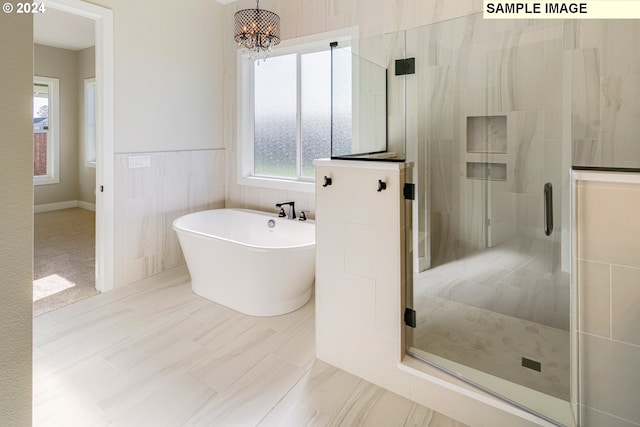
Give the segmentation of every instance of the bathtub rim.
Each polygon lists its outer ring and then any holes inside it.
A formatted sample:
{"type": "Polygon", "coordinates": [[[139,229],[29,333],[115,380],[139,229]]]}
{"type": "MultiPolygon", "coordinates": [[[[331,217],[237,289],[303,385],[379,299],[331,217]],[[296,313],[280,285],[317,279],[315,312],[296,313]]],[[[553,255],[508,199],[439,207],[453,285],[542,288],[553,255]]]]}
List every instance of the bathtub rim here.
{"type": "MultiPolygon", "coordinates": [[[[188,213],[177,218],[172,223],[172,229],[177,232],[184,232],[210,239],[214,239],[258,251],[283,251],[315,249],[316,244],[315,227],[315,221],[308,219],[305,221],[300,221],[314,226],[314,238],[313,242],[299,245],[279,246],[267,246],[255,245],[210,234],[178,226],[176,223],[183,218],[193,215],[200,214],[207,212],[224,210],[245,212],[279,220],[288,221],[299,221],[298,219],[292,220],[280,217],[275,213],[251,209],[239,208],[217,208],[188,213]]],[[[308,224],[301,224],[302,227],[308,224]]]]}

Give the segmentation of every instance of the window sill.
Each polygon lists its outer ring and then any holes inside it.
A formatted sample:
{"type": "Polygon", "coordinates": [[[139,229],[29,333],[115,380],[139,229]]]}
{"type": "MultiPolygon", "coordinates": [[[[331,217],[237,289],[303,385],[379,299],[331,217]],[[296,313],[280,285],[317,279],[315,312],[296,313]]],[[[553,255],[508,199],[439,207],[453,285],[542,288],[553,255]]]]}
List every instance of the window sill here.
{"type": "Polygon", "coordinates": [[[33,185],[44,185],[55,184],[59,184],[60,180],[56,177],[46,176],[38,176],[33,178],[33,185]]]}
{"type": "Polygon", "coordinates": [[[315,182],[301,181],[282,179],[251,176],[247,176],[245,177],[239,177],[238,184],[247,186],[265,188],[289,191],[296,191],[308,193],[315,193],[315,182]]]}

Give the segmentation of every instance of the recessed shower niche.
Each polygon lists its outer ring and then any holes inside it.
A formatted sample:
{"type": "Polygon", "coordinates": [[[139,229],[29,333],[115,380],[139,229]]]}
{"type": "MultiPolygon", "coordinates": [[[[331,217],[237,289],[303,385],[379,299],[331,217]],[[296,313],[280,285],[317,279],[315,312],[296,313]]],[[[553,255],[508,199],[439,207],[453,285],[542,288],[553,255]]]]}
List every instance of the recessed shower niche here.
{"type": "Polygon", "coordinates": [[[474,179],[498,181],[506,181],[507,172],[505,163],[470,162],[467,162],[466,175],[468,179],[474,179]]]}
{"type": "Polygon", "coordinates": [[[507,116],[502,115],[498,116],[473,116],[467,117],[466,153],[473,156],[467,156],[466,169],[466,178],[471,179],[502,181],[507,181],[507,166],[506,162],[500,162],[495,160],[504,160],[501,155],[507,155],[507,116]],[[476,154],[492,154],[491,161],[487,161],[487,156],[482,156],[484,161],[478,161],[476,154]]]}
{"type": "Polygon", "coordinates": [[[485,116],[467,117],[467,139],[466,141],[468,153],[498,153],[507,154],[507,115],[501,115],[499,116],[485,116]]]}

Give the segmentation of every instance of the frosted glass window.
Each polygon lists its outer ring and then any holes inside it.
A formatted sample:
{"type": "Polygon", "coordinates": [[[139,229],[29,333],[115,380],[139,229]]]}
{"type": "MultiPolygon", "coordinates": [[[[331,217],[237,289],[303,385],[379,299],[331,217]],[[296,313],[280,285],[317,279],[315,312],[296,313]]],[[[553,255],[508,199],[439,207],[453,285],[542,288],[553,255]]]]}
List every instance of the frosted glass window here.
{"type": "Polygon", "coordinates": [[[331,54],[328,50],[301,55],[301,72],[301,88],[300,101],[301,117],[300,121],[301,135],[301,176],[309,178],[314,177],[315,173],[312,161],[319,158],[329,158],[331,154],[331,54]]]}
{"type": "Polygon", "coordinates": [[[322,50],[312,50],[306,49],[299,52],[270,57],[265,61],[256,62],[253,66],[254,74],[254,120],[253,175],[307,180],[313,180],[315,176],[313,160],[320,158],[329,158],[331,153],[331,53],[328,41],[322,50]]]}
{"type": "Polygon", "coordinates": [[[297,177],[297,54],[270,57],[267,61],[256,61],[254,67],[255,76],[254,109],[254,174],[283,177],[297,177]]]}

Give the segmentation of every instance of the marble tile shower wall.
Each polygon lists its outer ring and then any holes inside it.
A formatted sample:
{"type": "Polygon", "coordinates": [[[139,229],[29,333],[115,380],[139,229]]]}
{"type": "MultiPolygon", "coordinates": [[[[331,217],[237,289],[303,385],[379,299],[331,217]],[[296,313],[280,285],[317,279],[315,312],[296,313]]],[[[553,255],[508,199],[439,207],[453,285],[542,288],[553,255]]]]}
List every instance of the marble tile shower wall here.
{"type": "Polygon", "coordinates": [[[580,371],[582,427],[608,426],[629,427],[640,425],[640,408],[638,404],[640,373],[638,366],[640,359],[640,221],[640,184],[610,183],[587,181],[577,181],[576,186],[577,205],[576,209],[577,237],[576,254],[579,312],[580,371]]]}
{"type": "Polygon", "coordinates": [[[225,207],[225,150],[197,150],[191,151],[116,154],[115,159],[115,231],[115,246],[117,250],[115,256],[115,287],[131,283],[183,264],[184,260],[176,234],[171,227],[173,220],[187,213],[201,210],[225,207]],[[129,168],[129,157],[138,155],[150,157],[150,167],[129,168]]]}
{"type": "Polygon", "coordinates": [[[580,23],[576,37],[576,48],[573,52],[573,111],[572,120],[573,156],[575,165],[629,168],[640,168],[640,146],[637,142],[637,136],[640,132],[640,58],[640,20],[597,20],[590,22],[584,21],[580,23]]]}
{"type": "MultiPolygon", "coordinates": [[[[484,193],[485,183],[465,178],[467,161],[506,163],[506,181],[491,181],[492,189],[503,202],[493,210],[515,210],[520,221],[508,225],[512,232],[535,234],[542,227],[541,210],[529,208],[542,205],[542,190],[545,182],[554,179],[561,183],[562,154],[561,150],[562,126],[555,118],[562,117],[561,86],[563,23],[518,23],[506,24],[483,21],[480,15],[470,17],[416,30],[413,35],[418,57],[423,58],[417,74],[418,105],[418,141],[421,149],[418,161],[424,163],[432,197],[424,207],[431,213],[432,225],[449,224],[446,229],[431,228],[437,241],[447,245],[459,241],[473,248],[481,247],[486,237],[485,223],[471,213],[486,211],[485,197],[470,197],[468,193],[484,193]],[[475,136],[468,132],[468,118],[505,117],[506,146],[501,152],[491,148],[491,154],[469,150],[466,144],[475,136]]],[[[437,253],[445,254],[454,248],[441,248],[437,253]]],[[[555,205],[561,208],[559,193],[555,205]]]]}

